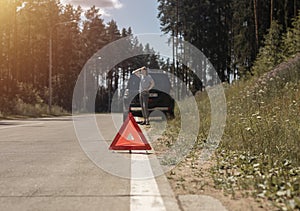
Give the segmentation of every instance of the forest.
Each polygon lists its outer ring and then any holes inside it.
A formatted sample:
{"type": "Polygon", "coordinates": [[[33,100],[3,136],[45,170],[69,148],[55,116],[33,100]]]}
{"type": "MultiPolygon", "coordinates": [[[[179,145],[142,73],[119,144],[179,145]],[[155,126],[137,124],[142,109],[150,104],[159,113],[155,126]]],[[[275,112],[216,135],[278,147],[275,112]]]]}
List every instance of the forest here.
{"type": "MultiPolygon", "coordinates": [[[[98,9],[94,6],[84,12],[80,6],[75,8],[72,4],[64,6],[58,1],[9,1],[0,1],[0,66],[1,88],[0,112],[7,114],[21,113],[25,110],[29,110],[28,112],[39,109],[46,113],[51,109],[54,113],[56,108],[62,108],[67,111],[71,111],[72,97],[73,90],[78,76],[84,65],[91,56],[105,45],[118,39],[124,37],[131,35],[131,28],[119,30],[116,22],[113,20],[105,24],[98,9]],[[52,99],[48,98],[51,90],[52,99]],[[47,108],[49,104],[54,106],[47,108]],[[31,109],[31,104],[35,107],[31,109]]],[[[107,87],[99,87],[99,91],[105,101],[103,104],[98,106],[99,111],[107,111],[108,99],[108,89],[113,93],[117,86],[119,72],[111,71],[105,79],[108,85],[107,87]]],[[[133,63],[122,68],[122,72],[128,74],[128,67],[134,68],[139,66],[145,61],[133,61],[133,63]]],[[[147,50],[147,46],[141,46],[137,41],[130,46],[136,49],[147,50]]]]}
{"type": "Polygon", "coordinates": [[[174,36],[186,40],[201,50],[214,66],[221,80],[230,82],[229,76],[233,75],[234,78],[247,76],[253,74],[251,69],[258,53],[260,48],[264,45],[264,37],[267,34],[272,22],[277,22],[282,28],[278,35],[287,31],[292,25],[293,18],[296,18],[299,7],[299,1],[279,0],[225,0],[203,1],[197,2],[190,0],[181,1],[175,0],[158,0],[159,4],[159,16],[162,27],[162,31],[171,33],[174,36]]]}
{"type": "MultiPolygon", "coordinates": [[[[284,58],[295,54],[299,49],[299,34],[293,35],[293,31],[299,27],[296,16],[300,7],[300,2],[295,0],[211,0],[201,1],[183,0],[158,0],[158,17],[160,21],[162,33],[170,35],[170,43],[173,47],[173,60],[164,60],[148,45],[143,46],[133,36],[128,50],[137,50],[148,55],[129,59],[119,64],[106,75],[101,77],[106,82],[98,86],[96,112],[108,112],[111,97],[121,83],[129,77],[131,70],[146,64],[150,68],[162,69],[173,74],[182,79],[193,93],[204,89],[203,84],[210,84],[206,81],[199,81],[188,68],[181,64],[178,55],[184,53],[184,49],[180,45],[180,40],[187,41],[202,51],[217,71],[218,77],[222,82],[231,83],[235,80],[246,79],[255,74],[262,74],[258,68],[262,62],[269,42],[278,41],[276,45],[281,46],[266,52],[276,55],[269,65],[270,68],[281,62],[284,58]],[[288,43],[294,43],[289,48],[283,49],[288,43]],[[280,40],[284,34],[286,45],[280,40]]],[[[98,8],[94,6],[87,10],[83,10],[80,6],[64,5],[57,0],[40,1],[36,0],[2,0],[0,4],[0,100],[0,115],[19,114],[34,115],[39,109],[41,113],[55,113],[56,109],[60,110],[71,111],[73,90],[78,76],[84,65],[92,55],[107,44],[128,36],[132,36],[132,29],[119,29],[115,20],[105,23],[98,8]]],[[[203,77],[203,80],[210,79],[213,85],[217,76],[203,77]]],[[[97,76],[92,80],[99,80],[97,76]]]]}

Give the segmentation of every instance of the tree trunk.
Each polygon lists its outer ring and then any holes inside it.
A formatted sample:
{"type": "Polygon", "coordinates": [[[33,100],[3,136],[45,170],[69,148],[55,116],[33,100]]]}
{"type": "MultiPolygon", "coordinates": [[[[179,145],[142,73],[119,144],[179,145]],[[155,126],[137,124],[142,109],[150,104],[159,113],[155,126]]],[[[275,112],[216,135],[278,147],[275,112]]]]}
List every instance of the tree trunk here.
{"type": "Polygon", "coordinates": [[[298,16],[297,15],[297,0],[294,0],[294,17],[298,16]]]}
{"type": "Polygon", "coordinates": [[[284,0],[284,18],[285,24],[284,22],[285,26],[284,26],[286,30],[288,27],[288,0],[284,0]]]}
{"type": "Polygon", "coordinates": [[[17,3],[15,0],[14,5],[14,31],[13,29],[14,33],[13,38],[14,42],[13,49],[14,47],[13,53],[14,51],[14,55],[12,59],[13,63],[13,67],[12,70],[14,74],[15,79],[18,80],[19,80],[19,73],[17,69],[18,69],[17,66],[18,66],[17,63],[19,62],[17,57],[18,55],[17,38],[18,34],[17,21],[17,3]]]}
{"type": "Polygon", "coordinates": [[[255,29],[255,31],[256,45],[255,49],[257,52],[258,44],[258,38],[259,40],[258,35],[258,24],[257,9],[257,1],[259,0],[253,0],[254,17],[255,29]]]}
{"type": "Polygon", "coordinates": [[[273,13],[274,1],[272,0],[270,0],[270,28],[273,20],[273,13]]]}

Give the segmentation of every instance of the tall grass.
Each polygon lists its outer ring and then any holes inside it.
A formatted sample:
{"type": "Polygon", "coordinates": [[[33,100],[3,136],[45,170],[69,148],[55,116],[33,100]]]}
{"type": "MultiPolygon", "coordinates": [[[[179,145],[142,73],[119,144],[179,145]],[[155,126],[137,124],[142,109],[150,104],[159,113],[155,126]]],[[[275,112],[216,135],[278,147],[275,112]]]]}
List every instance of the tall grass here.
{"type": "Polygon", "coordinates": [[[255,78],[249,81],[240,81],[226,88],[227,103],[228,109],[227,122],[222,141],[216,154],[217,161],[217,165],[212,169],[212,173],[216,186],[230,193],[234,193],[235,190],[251,190],[251,195],[257,198],[263,198],[268,199],[274,203],[280,210],[291,210],[300,209],[300,82],[300,54],[293,59],[278,66],[273,70],[265,74],[259,78],[255,78]]]}
{"type": "Polygon", "coordinates": [[[255,154],[263,153],[271,156],[271,161],[289,159],[296,165],[300,165],[300,105],[300,56],[290,61],[282,64],[270,72],[257,79],[254,79],[246,83],[240,82],[233,86],[227,89],[228,115],[228,119],[221,148],[240,150],[245,150],[255,154]]]}
{"type": "MultiPolygon", "coordinates": [[[[211,168],[211,175],[215,183],[215,187],[220,189],[235,196],[235,192],[239,191],[246,196],[250,195],[254,197],[258,200],[268,200],[281,210],[291,210],[300,209],[300,82],[300,54],[294,58],[278,66],[273,70],[258,78],[258,77],[245,81],[238,81],[231,85],[224,85],[227,104],[227,120],[225,130],[221,141],[214,157],[216,161],[216,165],[211,168]]],[[[203,145],[206,141],[211,122],[210,118],[211,112],[210,102],[206,92],[201,92],[196,95],[199,110],[200,122],[199,134],[196,143],[191,154],[200,154],[203,145]]],[[[172,131],[176,131],[176,128],[180,127],[179,120],[177,116],[168,126],[168,132],[165,134],[172,138],[172,131]]]]}
{"type": "Polygon", "coordinates": [[[0,110],[0,119],[14,118],[18,117],[19,118],[33,117],[33,118],[37,117],[54,116],[68,115],[68,112],[63,109],[59,106],[53,105],[51,111],[51,115],[49,112],[49,108],[47,104],[41,103],[34,103],[36,104],[31,103],[27,103],[20,99],[12,101],[10,109],[6,109],[4,112],[0,110]]]}
{"type": "Polygon", "coordinates": [[[32,84],[23,83],[17,82],[12,81],[11,85],[14,85],[14,93],[4,93],[3,97],[0,100],[0,118],[7,118],[19,116],[26,117],[39,117],[53,115],[55,116],[67,114],[67,111],[58,106],[53,105],[51,110],[51,114],[49,113],[49,109],[47,104],[43,100],[41,96],[41,92],[35,88],[34,88],[32,84]]]}
{"type": "Polygon", "coordinates": [[[49,115],[53,116],[66,115],[67,113],[65,110],[58,106],[54,105],[53,105],[51,110],[51,114],[49,114],[49,108],[47,104],[42,103],[38,103],[34,104],[28,103],[23,102],[21,99],[18,99],[15,105],[14,111],[14,115],[24,116],[29,117],[38,117],[49,116],[49,115]]]}

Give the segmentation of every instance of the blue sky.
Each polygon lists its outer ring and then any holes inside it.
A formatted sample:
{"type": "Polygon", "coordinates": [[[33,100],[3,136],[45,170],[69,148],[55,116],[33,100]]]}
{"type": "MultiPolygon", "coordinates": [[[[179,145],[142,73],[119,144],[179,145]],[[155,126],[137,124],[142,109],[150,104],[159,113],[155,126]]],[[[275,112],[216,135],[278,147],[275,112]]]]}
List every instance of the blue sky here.
{"type": "Polygon", "coordinates": [[[157,33],[161,34],[160,29],[159,21],[157,17],[158,14],[157,5],[158,7],[157,0],[62,0],[62,3],[70,3],[74,5],[80,5],[84,8],[88,8],[94,5],[100,8],[103,15],[102,17],[106,23],[112,19],[116,21],[119,29],[131,27],[134,34],[153,33],[157,33]]]}

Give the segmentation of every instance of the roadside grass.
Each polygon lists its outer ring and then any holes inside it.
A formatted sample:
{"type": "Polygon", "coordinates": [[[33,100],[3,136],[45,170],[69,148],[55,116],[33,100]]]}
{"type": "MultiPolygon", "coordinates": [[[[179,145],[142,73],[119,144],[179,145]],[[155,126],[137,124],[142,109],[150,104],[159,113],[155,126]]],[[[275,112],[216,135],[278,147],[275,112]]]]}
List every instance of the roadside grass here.
{"type": "Polygon", "coordinates": [[[13,93],[4,93],[0,101],[0,119],[8,119],[23,118],[32,117],[30,118],[41,117],[55,116],[70,115],[67,111],[57,105],[53,105],[51,111],[50,115],[49,110],[47,103],[42,99],[41,94],[43,90],[39,90],[29,83],[16,82],[12,78],[10,82],[12,87],[13,93]]]}
{"type": "MultiPolygon", "coordinates": [[[[231,85],[224,85],[227,104],[227,120],[225,130],[220,144],[214,155],[215,163],[211,169],[210,174],[214,182],[215,188],[222,189],[225,194],[229,194],[234,198],[237,191],[246,197],[250,196],[254,198],[258,201],[263,200],[267,200],[273,204],[274,209],[283,210],[293,210],[300,209],[300,54],[293,59],[281,64],[271,71],[258,78],[253,78],[247,81],[238,81],[231,85]]],[[[210,104],[206,92],[201,92],[196,96],[199,109],[200,120],[201,120],[198,137],[193,149],[189,156],[197,155],[205,142],[210,125],[210,104]]],[[[176,131],[176,128],[180,127],[178,118],[176,118],[168,124],[168,131],[165,136],[172,137],[172,131],[176,131]]]]}
{"type": "Polygon", "coordinates": [[[276,207],[281,210],[291,210],[300,209],[300,117],[300,56],[279,65],[273,70],[265,74],[259,78],[255,78],[250,81],[244,82],[239,82],[226,90],[228,111],[227,124],[222,141],[216,154],[217,158],[217,164],[212,170],[212,175],[217,187],[233,194],[235,190],[251,190],[251,196],[258,198],[265,198],[273,202],[276,207]]]}
{"type": "Polygon", "coordinates": [[[29,118],[43,117],[56,116],[69,115],[69,113],[60,107],[55,105],[52,106],[51,114],[49,114],[49,108],[47,104],[41,103],[37,103],[33,104],[24,102],[20,99],[19,99],[12,103],[13,107],[13,109],[9,111],[5,112],[0,112],[0,119],[9,119],[22,118],[26,118],[31,117],[29,118]]]}

